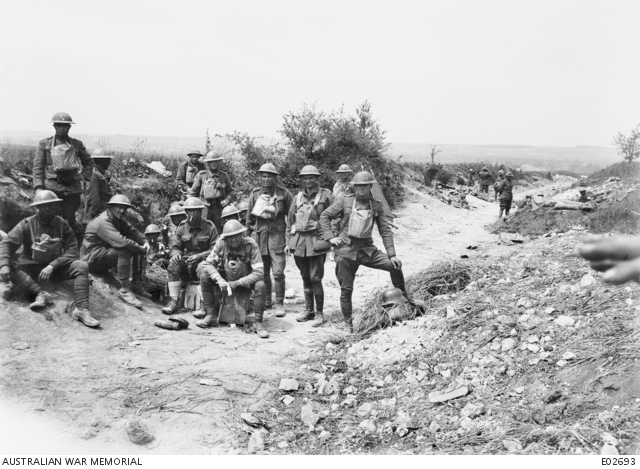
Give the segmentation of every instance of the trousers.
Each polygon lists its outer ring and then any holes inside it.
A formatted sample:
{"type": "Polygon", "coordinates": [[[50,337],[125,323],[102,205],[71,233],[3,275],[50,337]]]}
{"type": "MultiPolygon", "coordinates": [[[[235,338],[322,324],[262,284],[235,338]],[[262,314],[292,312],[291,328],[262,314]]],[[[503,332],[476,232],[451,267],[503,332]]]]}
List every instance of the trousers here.
{"type": "Polygon", "coordinates": [[[355,277],[358,269],[361,265],[374,269],[387,271],[390,273],[392,284],[406,293],[404,276],[401,269],[395,269],[387,254],[377,249],[370,255],[360,249],[355,260],[349,259],[336,255],[335,259],[336,263],[335,271],[341,290],[340,300],[341,310],[346,323],[351,324],[352,320],[352,297],[355,277]]]}
{"type": "MultiPolygon", "coordinates": [[[[202,294],[202,299],[206,313],[215,315],[217,318],[222,298],[222,292],[216,281],[212,279],[201,269],[199,275],[202,294]]],[[[254,283],[249,289],[253,291],[254,295],[253,306],[253,311],[247,311],[246,323],[250,324],[256,321],[261,323],[263,319],[265,304],[265,283],[261,280],[254,283]]],[[[236,287],[239,288],[246,288],[244,287],[236,287]]]]}
{"type": "Polygon", "coordinates": [[[271,274],[273,274],[273,281],[275,288],[276,304],[283,305],[285,290],[285,275],[286,257],[284,253],[276,253],[269,249],[269,255],[263,255],[262,258],[264,265],[264,281],[266,290],[266,301],[269,306],[271,304],[272,288],[271,274]]]}
{"type": "Polygon", "coordinates": [[[138,257],[143,256],[142,254],[137,254],[127,250],[111,248],[99,247],[92,251],[88,259],[89,272],[99,274],[108,272],[109,269],[116,268],[118,279],[123,290],[128,290],[130,286],[131,267],[132,261],[138,265],[138,257]]]}

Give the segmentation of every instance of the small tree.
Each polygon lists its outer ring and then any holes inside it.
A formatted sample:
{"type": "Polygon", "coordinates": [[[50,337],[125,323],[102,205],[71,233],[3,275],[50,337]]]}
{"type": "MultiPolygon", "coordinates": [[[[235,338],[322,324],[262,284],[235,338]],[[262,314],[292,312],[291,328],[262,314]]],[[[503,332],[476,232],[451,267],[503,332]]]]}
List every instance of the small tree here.
{"type": "Polygon", "coordinates": [[[630,163],[640,156],[640,124],[633,129],[628,137],[620,132],[614,136],[613,144],[617,147],[618,153],[622,155],[624,160],[630,163]]]}
{"type": "Polygon", "coordinates": [[[434,165],[435,163],[435,156],[442,151],[439,149],[437,149],[436,145],[431,145],[430,155],[431,159],[431,164],[434,165]]]}

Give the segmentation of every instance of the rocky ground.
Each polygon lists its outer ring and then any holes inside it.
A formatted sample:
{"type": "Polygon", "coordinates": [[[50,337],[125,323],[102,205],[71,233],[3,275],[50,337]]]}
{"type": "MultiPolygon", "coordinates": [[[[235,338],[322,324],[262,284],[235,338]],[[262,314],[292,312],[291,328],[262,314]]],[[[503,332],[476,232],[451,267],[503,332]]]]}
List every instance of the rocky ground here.
{"type": "MultiPolygon", "coordinates": [[[[484,452],[551,453],[599,453],[605,443],[623,453],[633,452],[637,439],[638,386],[633,377],[637,367],[634,335],[638,296],[636,287],[606,288],[574,253],[582,231],[524,240],[520,245],[491,234],[482,227],[496,220],[498,205],[469,197],[469,209],[457,209],[427,195],[414,185],[405,207],[397,212],[396,244],[406,275],[417,274],[437,261],[458,260],[471,269],[473,282],[462,291],[433,298],[424,316],[366,337],[346,337],[339,327],[338,288],[332,259],[327,259],[325,283],[330,324],[318,330],[296,323],[295,312],[300,311],[301,281],[292,261],[287,264],[287,283],[297,294],[286,302],[287,317],[268,319],[270,338],[264,341],[232,328],[201,330],[192,325],[186,331],[170,332],[155,328],[152,323],[161,316],[158,305],[145,301],[141,312],[120,303],[110,288],[94,282],[91,304],[103,327],[93,331],[68,317],[65,292],[59,292],[55,307],[43,315],[30,312],[25,301],[0,303],[5,318],[0,324],[0,388],[3,397],[0,415],[13,424],[4,428],[2,438],[20,453],[236,454],[241,453],[479,453],[484,452]],[[450,391],[461,397],[434,402],[450,391]]],[[[355,304],[359,305],[389,282],[388,274],[362,268],[356,280],[355,304]]]]}

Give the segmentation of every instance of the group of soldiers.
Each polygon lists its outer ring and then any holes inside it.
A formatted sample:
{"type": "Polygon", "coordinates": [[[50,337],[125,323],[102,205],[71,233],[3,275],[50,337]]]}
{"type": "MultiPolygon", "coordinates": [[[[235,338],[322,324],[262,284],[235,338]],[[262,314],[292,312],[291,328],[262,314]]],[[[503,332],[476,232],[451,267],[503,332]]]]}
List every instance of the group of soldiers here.
{"type": "Polygon", "coordinates": [[[303,280],[305,308],[295,320],[317,327],[324,323],[324,269],[327,253],[334,249],[336,274],[341,289],[340,304],[345,323],[352,331],[352,296],[356,272],[361,265],[390,272],[392,284],[408,299],[401,262],[396,256],[392,232],[381,202],[373,197],[374,175],[364,171],[354,174],[347,164],[339,167],[333,191],[319,186],[320,172],[312,165],[304,166],[299,174],[302,188],[295,196],[279,182],[277,168],[268,162],[258,169],[260,185],[252,190],[248,201],[233,205],[234,192],[230,176],[219,168],[224,156],[216,152],[202,153],[194,150],[188,153],[189,160],[180,165],[175,183],[186,200],[171,205],[162,229],[153,223],[140,233],[125,217],[132,204],[124,194],[112,193],[108,170],[112,157],[99,148],[89,155],[81,141],[68,137],[73,120],[67,113],[56,113],[52,120],[56,135],[40,141],[33,163],[34,207],[38,212],[17,224],[0,243],[0,281],[12,283],[25,293],[35,297],[30,309],[39,310],[52,304],[52,296],[39,284],[48,281],[73,279],[74,299],[71,315],[90,328],[101,324],[91,315],[89,301],[89,273],[111,277],[119,285],[118,296],[125,303],[141,309],[142,304],[135,293],[145,295],[140,266],[147,262],[158,263],[166,269],[169,298],[161,313],[171,316],[178,313],[187,282],[198,281],[203,310],[194,313],[199,327],[208,328],[234,319],[223,313],[223,305],[232,304],[245,312],[239,322],[246,332],[257,332],[262,339],[269,335],[262,323],[265,309],[273,308],[276,317],[284,317],[285,269],[287,257],[292,255],[303,280]],[[85,192],[84,230],[76,225],[76,214],[85,192]],[[378,227],[386,252],[380,251],[372,242],[374,223],[378,227]]]}
{"type": "MultiPolygon", "coordinates": [[[[499,201],[500,205],[499,214],[499,218],[503,218],[503,212],[505,217],[509,215],[513,200],[513,174],[510,170],[506,174],[501,168],[498,172],[498,176],[493,185],[494,193],[494,200],[499,201]]],[[[492,176],[488,168],[485,166],[478,172],[477,179],[480,193],[489,194],[489,188],[491,184],[492,176]]],[[[474,173],[474,169],[469,169],[469,173],[468,182],[469,186],[473,186],[475,182],[474,173]]]]}

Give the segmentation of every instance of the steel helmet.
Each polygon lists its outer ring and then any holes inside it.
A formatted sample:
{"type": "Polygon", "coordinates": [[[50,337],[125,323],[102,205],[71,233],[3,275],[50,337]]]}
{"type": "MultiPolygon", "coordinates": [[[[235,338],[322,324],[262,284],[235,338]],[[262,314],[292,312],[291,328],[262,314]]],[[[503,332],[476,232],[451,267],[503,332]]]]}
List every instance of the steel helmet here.
{"type": "Polygon", "coordinates": [[[274,164],[269,163],[265,163],[259,168],[258,173],[270,173],[275,175],[279,175],[279,174],[274,164]]]}
{"type": "Polygon", "coordinates": [[[363,185],[372,184],[376,182],[375,177],[370,173],[365,171],[361,171],[356,174],[353,179],[351,183],[354,185],[363,185]]]}
{"type": "Polygon", "coordinates": [[[160,234],[161,232],[160,228],[155,224],[151,224],[146,227],[144,234],[160,234]]]}
{"type": "Polygon", "coordinates": [[[200,199],[196,197],[190,197],[185,200],[183,207],[184,210],[191,209],[204,209],[205,207],[200,199]]]}
{"type": "Polygon", "coordinates": [[[485,165],[482,169],[482,171],[488,171],[488,169],[485,165]]]}
{"type": "Polygon", "coordinates": [[[299,176],[320,176],[320,174],[318,170],[315,166],[311,165],[307,165],[305,166],[304,166],[299,174],[299,176]]]}
{"type": "Polygon", "coordinates": [[[64,112],[59,112],[54,114],[51,120],[52,123],[57,124],[75,124],[75,122],[73,122],[71,117],[68,113],[64,112]]]}
{"type": "Polygon", "coordinates": [[[34,206],[63,201],[57,197],[55,193],[49,190],[40,190],[35,196],[33,202],[29,206],[34,206]]]}
{"type": "Polygon", "coordinates": [[[351,173],[353,172],[349,166],[350,165],[344,164],[342,164],[336,172],[337,173],[351,173]]]}
{"type": "Polygon", "coordinates": [[[248,202],[244,201],[243,201],[238,204],[238,209],[239,213],[247,211],[249,206],[248,202]]]}
{"type": "Polygon", "coordinates": [[[133,207],[133,206],[130,202],[129,198],[126,195],[122,194],[116,194],[107,202],[107,206],[114,205],[120,205],[129,207],[133,207]]]}
{"type": "Polygon", "coordinates": [[[244,225],[237,220],[229,220],[224,226],[222,232],[221,238],[224,238],[236,235],[245,232],[246,228],[244,225]]]}
{"type": "Polygon", "coordinates": [[[500,169],[498,172],[499,175],[504,175],[504,170],[500,169]]]}
{"type": "Polygon", "coordinates": [[[471,167],[468,171],[470,172],[474,172],[474,171],[471,167]]]}
{"type": "Polygon", "coordinates": [[[168,214],[170,217],[180,215],[186,215],[183,206],[177,203],[174,203],[169,209],[168,214]]]}
{"type": "Polygon", "coordinates": [[[105,150],[102,148],[97,148],[95,149],[94,149],[91,155],[92,158],[97,159],[101,158],[106,159],[113,159],[114,157],[115,156],[105,154],[105,150]]]}
{"type": "Polygon", "coordinates": [[[196,155],[201,157],[205,155],[199,151],[200,150],[194,149],[187,153],[187,156],[196,155]]]}
{"type": "Polygon", "coordinates": [[[404,296],[402,291],[398,288],[393,288],[383,292],[382,296],[382,300],[381,304],[385,307],[400,304],[407,300],[404,296]]]}
{"type": "Polygon", "coordinates": [[[232,204],[230,204],[223,209],[221,213],[221,218],[228,217],[237,214],[241,213],[240,212],[236,206],[232,204]]]}
{"type": "Polygon", "coordinates": [[[514,176],[512,172],[510,171],[508,172],[507,172],[505,176],[508,177],[512,177],[514,176]]]}
{"type": "Polygon", "coordinates": [[[204,157],[203,162],[220,161],[222,161],[224,158],[223,154],[212,150],[207,153],[205,159],[204,157]]]}

